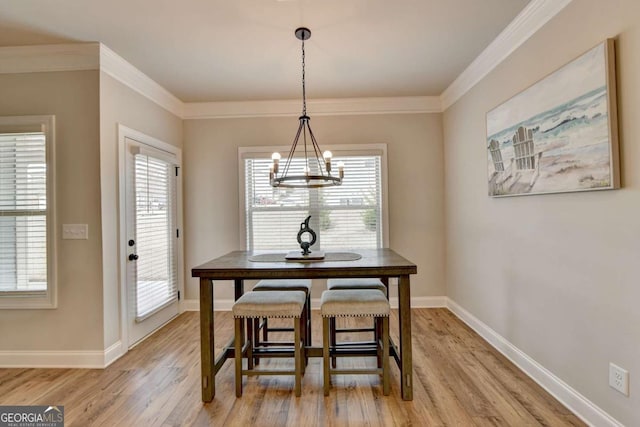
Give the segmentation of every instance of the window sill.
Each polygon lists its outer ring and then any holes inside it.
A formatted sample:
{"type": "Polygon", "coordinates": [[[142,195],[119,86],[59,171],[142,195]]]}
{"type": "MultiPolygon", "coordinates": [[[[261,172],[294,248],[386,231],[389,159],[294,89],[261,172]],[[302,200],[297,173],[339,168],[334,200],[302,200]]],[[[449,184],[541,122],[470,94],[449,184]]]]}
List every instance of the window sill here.
{"type": "Polygon", "coordinates": [[[13,293],[0,293],[0,309],[57,309],[57,300],[53,294],[44,292],[42,293],[32,293],[25,295],[24,294],[11,292],[13,293]]]}

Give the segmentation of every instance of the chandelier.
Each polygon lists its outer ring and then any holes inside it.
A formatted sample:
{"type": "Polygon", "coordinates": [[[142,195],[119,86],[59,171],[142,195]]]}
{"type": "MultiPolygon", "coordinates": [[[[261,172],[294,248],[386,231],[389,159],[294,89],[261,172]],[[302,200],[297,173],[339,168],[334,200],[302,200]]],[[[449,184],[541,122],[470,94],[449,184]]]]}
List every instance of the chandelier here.
{"type": "Polygon", "coordinates": [[[270,169],[270,183],[272,187],[299,188],[315,188],[341,185],[344,175],[344,167],[342,163],[338,162],[338,176],[332,175],[332,154],[329,150],[322,153],[309,124],[310,118],[307,114],[306,107],[305,66],[305,55],[304,42],[310,38],[312,32],[307,28],[302,27],[295,30],[295,36],[302,41],[302,85],[303,105],[302,114],[299,118],[299,126],[284,166],[280,167],[281,156],[278,152],[272,153],[272,163],[270,169]],[[291,165],[301,136],[302,136],[304,156],[304,170],[299,174],[290,172],[291,165]]]}

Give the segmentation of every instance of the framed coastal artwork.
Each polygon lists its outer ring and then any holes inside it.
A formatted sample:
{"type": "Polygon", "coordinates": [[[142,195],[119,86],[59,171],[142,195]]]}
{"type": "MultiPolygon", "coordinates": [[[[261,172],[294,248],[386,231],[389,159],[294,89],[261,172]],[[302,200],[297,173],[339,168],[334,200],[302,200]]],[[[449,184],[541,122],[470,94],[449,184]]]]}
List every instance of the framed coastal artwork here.
{"type": "Polygon", "coordinates": [[[614,42],[610,38],[490,111],[486,115],[487,131],[488,187],[490,196],[494,197],[614,189],[619,187],[618,144],[614,50],[614,42]]]}

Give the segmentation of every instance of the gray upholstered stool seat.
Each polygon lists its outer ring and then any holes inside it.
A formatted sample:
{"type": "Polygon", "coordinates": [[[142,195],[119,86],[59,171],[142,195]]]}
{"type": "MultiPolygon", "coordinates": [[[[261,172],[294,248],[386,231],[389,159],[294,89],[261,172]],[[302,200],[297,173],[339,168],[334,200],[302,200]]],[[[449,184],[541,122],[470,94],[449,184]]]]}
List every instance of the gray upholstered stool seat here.
{"type": "Polygon", "coordinates": [[[304,360],[303,355],[304,341],[301,334],[303,328],[304,308],[307,297],[304,291],[292,291],[252,292],[244,293],[234,304],[232,310],[235,321],[235,374],[236,396],[240,397],[242,393],[242,375],[295,375],[295,396],[301,396],[301,378],[304,371],[304,360]],[[295,364],[295,370],[278,370],[254,369],[253,354],[254,347],[253,320],[259,318],[288,318],[293,320],[294,339],[291,347],[287,353],[287,357],[293,352],[295,364]],[[247,362],[247,369],[242,370],[242,359],[246,356],[247,362]],[[245,341],[245,319],[247,328],[247,338],[245,341]]]}
{"type": "Polygon", "coordinates": [[[260,317],[281,318],[300,317],[302,312],[306,297],[305,293],[301,291],[276,291],[267,293],[248,292],[242,295],[234,304],[232,310],[235,318],[256,318],[260,317]]]}
{"type": "MultiPolygon", "coordinates": [[[[312,283],[311,279],[265,279],[260,281],[254,286],[253,291],[286,291],[293,290],[305,292],[306,298],[304,310],[304,318],[303,320],[304,328],[302,332],[307,347],[311,346],[312,342],[311,329],[311,307],[310,298],[312,283]]],[[[279,328],[269,327],[268,321],[265,317],[261,324],[257,319],[254,324],[254,335],[255,345],[261,345],[265,346],[272,345],[277,345],[280,343],[271,343],[268,336],[269,332],[293,332],[292,328],[279,328]],[[260,342],[259,331],[262,330],[262,342],[260,342]]]]}
{"type": "Polygon", "coordinates": [[[383,379],[383,395],[389,395],[389,322],[390,306],[387,298],[382,291],[374,289],[361,289],[357,290],[327,290],[323,292],[321,300],[321,315],[323,319],[323,350],[324,394],[328,396],[330,387],[332,374],[381,374],[383,379]],[[336,349],[335,342],[330,344],[330,321],[338,317],[373,317],[381,332],[376,338],[375,343],[376,355],[381,362],[376,369],[338,369],[331,367],[330,360],[336,349]]]}
{"type": "Polygon", "coordinates": [[[355,290],[329,290],[323,292],[321,300],[321,315],[324,317],[380,317],[389,316],[390,310],[389,302],[383,293],[379,290],[367,289],[355,290]]]}

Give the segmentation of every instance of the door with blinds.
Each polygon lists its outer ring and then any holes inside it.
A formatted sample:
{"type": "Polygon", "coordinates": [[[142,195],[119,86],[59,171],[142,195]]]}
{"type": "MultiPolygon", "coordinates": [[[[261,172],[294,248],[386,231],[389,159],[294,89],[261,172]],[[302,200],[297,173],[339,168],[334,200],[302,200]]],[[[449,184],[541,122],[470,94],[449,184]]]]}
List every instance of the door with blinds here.
{"type": "Polygon", "coordinates": [[[177,197],[176,192],[177,160],[173,154],[154,148],[126,137],[125,165],[126,169],[126,248],[126,278],[128,325],[128,346],[132,346],[170,320],[178,314],[178,259],[177,197]]]}

